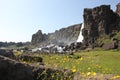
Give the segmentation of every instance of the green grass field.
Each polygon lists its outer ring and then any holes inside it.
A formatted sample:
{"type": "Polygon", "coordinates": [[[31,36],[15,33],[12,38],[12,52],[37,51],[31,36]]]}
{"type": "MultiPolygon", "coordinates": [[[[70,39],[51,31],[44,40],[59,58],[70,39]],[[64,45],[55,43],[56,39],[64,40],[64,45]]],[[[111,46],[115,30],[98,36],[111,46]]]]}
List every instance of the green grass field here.
{"type": "Polygon", "coordinates": [[[43,58],[43,62],[45,63],[47,67],[51,67],[53,68],[55,67],[63,69],[69,69],[73,71],[74,72],[78,71],[79,72],[87,74],[92,73],[108,74],[111,74],[120,75],[120,51],[110,50],[112,51],[105,51],[99,50],[101,51],[97,51],[83,52],[78,52],[73,55],[74,56],[68,55],[64,55],[60,54],[62,55],[54,54],[41,54],[37,56],[41,56],[43,58]]]}

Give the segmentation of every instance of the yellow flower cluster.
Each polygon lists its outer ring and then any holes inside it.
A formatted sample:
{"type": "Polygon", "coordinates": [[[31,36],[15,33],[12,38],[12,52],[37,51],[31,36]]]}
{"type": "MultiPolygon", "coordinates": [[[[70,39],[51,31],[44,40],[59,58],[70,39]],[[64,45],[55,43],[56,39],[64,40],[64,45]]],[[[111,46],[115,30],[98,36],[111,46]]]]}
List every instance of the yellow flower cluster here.
{"type": "Polygon", "coordinates": [[[120,76],[116,75],[118,76],[114,76],[110,79],[112,80],[116,79],[120,79],[120,76]]]}
{"type": "Polygon", "coordinates": [[[91,76],[96,76],[96,72],[87,72],[86,75],[88,76],[93,75],[91,76]]]}

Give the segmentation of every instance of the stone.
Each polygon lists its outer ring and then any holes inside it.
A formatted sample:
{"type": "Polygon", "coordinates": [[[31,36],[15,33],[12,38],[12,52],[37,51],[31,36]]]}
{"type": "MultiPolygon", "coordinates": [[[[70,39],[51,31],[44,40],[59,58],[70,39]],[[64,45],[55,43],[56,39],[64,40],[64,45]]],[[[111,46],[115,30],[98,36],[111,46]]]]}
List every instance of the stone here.
{"type": "Polygon", "coordinates": [[[114,49],[118,49],[119,45],[118,42],[119,44],[119,40],[115,38],[114,37],[112,43],[107,43],[102,46],[103,49],[106,50],[114,49]]]}
{"type": "Polygon", "coordinates": [[[42,33],[42,31],[40,29],[38,32],[32,35],[32,41],[31,39],[32,45],[37,45],[39,43],[43,42],[47,39],[47,35],[42,33]]]}
{"type": "Polygon", "coordinates": [[[0,55],[14,59],[15,57],[13,51],[11,50],[0,49],[0,55]]]}
{"type": "Polygon", "coordinates": [[[42,62],[44,60],[42,58],[38,56],[37,58],[37,56],[33,56],[26,54],[19,56],[19,59],[24,61],[35,62],[42,62]]]}
{"type": "Polygon", "coordinates": [[[114,43],[108,43],[106,44],[105,44],[101,47],[105,50],[108,50],[116,48],[115,47],[114,43]]]}
{"type": "Polygon", "coordinates": [[[43,80],[41,79],[50,80],[57,80],[55,79],[62,80],[69,80],[73,78],[73,72],[71,70],[65,69],[61,70],[57,68],[52,69],[52,68],[39,67],[37,68],[38,67],[34,68],[33,72],[34,76],[34,78],[32,79],[37,80],[43,80]],[[72,78],[69,78],[70,77],[72,78]]]}
{"type": "Polygon", "coordinates": [[[63,69],[53,68],[49,68],[44,66],[36,65],[37,64],[31,65],[33,64],[29,65],[24,63],[24,64],[20,62],[14,60],[0,55],[0,80],[43,80],[41,79],[50,80],[54,80],[56,79],[61,80],[65,79],[63,80],[69,80],[70,75],[72,79],[73,77],[73,72],[70,70],[65,69],[61,70],[63,69]]]}
{"type": "Polygon", "coordinates": [[[33,80],[32,68],[29,66],[16,61],[6,57],[4,57],[0,55],[0,80],[33,80]]]}

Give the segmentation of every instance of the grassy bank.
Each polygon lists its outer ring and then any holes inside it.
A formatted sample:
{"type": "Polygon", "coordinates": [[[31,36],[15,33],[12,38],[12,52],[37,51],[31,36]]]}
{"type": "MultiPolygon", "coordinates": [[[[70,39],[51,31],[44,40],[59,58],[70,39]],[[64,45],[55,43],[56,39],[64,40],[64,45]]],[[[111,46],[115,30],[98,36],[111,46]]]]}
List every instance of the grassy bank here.
{"type": "Polygon", "coordinates": [[[54,67],[65,69],[70,69],[74,72],[79,71],[81,73],[90,75],[88,74],[93,73],[93,75],[97,73],[107,74],[111,74],[120,75],[120,51],[116,51],[110,50],[112,51],[98,51],[82,52],[78,52],[73,55],[74,56],[70,55],[63,55],[53,54],[55,55],[51,54],[47,55],[43,54],[42,55],[38,55],[36,56],[40,56],[42,57],[44,62],[47,65],[45,66],[51,67],[55,68],[54,67]]]}

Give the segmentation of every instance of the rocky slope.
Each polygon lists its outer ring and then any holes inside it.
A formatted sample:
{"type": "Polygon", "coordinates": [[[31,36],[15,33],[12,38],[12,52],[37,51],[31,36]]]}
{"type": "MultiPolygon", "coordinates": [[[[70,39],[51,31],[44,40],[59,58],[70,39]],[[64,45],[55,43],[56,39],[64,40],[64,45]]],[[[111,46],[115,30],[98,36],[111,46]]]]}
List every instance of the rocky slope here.
{"type": "Polygon", "coordinates": [[[75,24],[77,25],[73,25],[66,28],[63,28],[59,30],[57,30],[53,33],[43,34],[41,30],[40,30],[36,33],[32,35],[32,39],[31,42],[33,45],[40,46],[45,46],[51,44],[63,45],[66,44],[64,45],[69,44],[73,42],[77,42],[76,41],[78,37],[81,26],[81,24],[75,24]]]}

